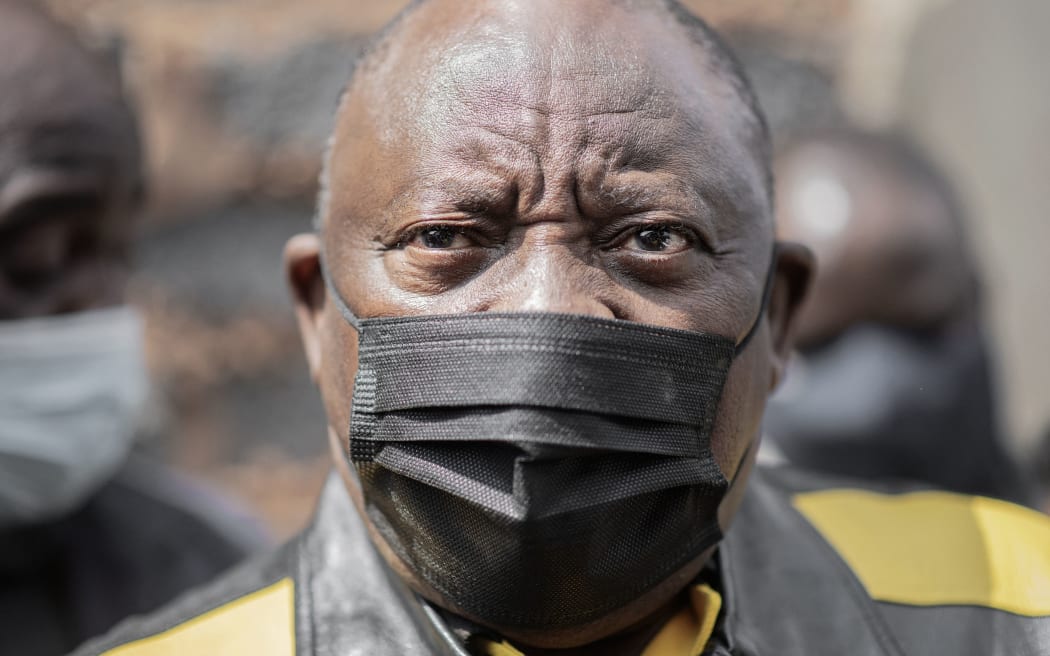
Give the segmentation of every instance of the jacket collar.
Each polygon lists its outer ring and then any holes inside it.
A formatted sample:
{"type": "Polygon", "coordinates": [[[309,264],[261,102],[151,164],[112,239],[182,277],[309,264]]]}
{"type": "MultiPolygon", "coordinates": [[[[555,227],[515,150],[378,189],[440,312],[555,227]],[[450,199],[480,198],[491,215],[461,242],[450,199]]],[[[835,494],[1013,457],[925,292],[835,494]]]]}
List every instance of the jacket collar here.
{"type": "Polygon", "coordinates": [[[465,652],[430,620],[422,603],[389,569],[370,541],[367,531],[338,475],[333,472],[326,481],[314,521],[300,538],[298,544],[296,616],[298,652],[302,654],[368,654],[376,656],[401,656],[405,654],[425,653],[443,656],[467,656],[465,652]]]}
{"type": "Polygon", "coordinates": [[[789,470],[766,470],[757,467],[752,475],[744,501],[719,551],[726,599],[725,638],[731,654],[746,656],[773,654],[849,654],[853,656],[901,656],[902,651],[885,624],[874,603],[843,560],[791,504],[791,497],[796,491],[789,470]]]}

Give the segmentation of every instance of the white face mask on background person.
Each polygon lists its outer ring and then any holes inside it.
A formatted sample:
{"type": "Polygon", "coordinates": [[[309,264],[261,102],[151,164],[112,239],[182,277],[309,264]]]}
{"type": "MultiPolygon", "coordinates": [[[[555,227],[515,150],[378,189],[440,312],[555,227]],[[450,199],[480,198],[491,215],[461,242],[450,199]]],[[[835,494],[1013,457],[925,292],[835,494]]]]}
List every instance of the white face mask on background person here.
{"type": "Polygon", "coordinates": [[[0,322],[0,528],[47,521],[76,509],[113,476],[128,454],[149,388],[144,361],[142,319],[132,308],[121,307],[59,316],[0,322]]]}

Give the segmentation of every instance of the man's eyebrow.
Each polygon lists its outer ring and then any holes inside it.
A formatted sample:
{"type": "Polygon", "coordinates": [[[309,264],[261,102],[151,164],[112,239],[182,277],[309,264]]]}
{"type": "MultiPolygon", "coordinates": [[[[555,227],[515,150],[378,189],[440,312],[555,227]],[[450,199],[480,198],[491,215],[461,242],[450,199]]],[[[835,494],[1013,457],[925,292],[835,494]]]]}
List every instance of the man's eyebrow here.
{"type": "Polygon", "coordinates": [[[640,211],[661,209],[702,216],[708,214],[709,204],[700,190],[682,181],[665,176],[641,173],[631,175],[629,179],[625,179],[621,176],[613,180],[603,180],[598,188],[598,204],[602,210],[631,211],[640,211]]]}
{"type": "Polygon", "coordinates": [[[421,188],[417,196],[423,208],[432,211],[458,211],[470,213],[507,212],[513,210],[517,201],[518,185],[510,180],[501,180],[493,176],[481,174],[465,175],[466,176],[445,177],[429,182],[421,188]]]}

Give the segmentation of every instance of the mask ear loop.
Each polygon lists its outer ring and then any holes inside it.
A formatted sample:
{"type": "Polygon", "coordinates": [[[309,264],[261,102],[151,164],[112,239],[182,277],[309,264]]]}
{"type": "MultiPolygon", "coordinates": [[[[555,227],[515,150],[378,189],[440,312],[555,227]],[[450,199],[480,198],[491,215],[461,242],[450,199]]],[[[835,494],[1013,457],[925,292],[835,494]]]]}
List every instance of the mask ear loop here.
{"type": "Polygon", "coordinates": [[[334,283],[331,276],[326,263],[326,259],[322,250],[319,256],[319,260],[320,270],[329,296],[333,301],[344,318],[356,331],[360,332],[360,321],[350,308],[334,283]]]}
{"type": "MultiPolygon", "coordinates": [[[[344,318],[359,335],[361,334],[360,321],[350,308],[334,283],[327,265],[323,249],[319,254],[319,267],[328,295],[344,318]]],[[[356,472],[354,456],[354,443],[352,433],[352,417],[346,428],[346,460],[350,465],[352,470],[356,472]]],[[[356,402],[357,396],[353,394],[351,404],[351,418],[353,415],[353,409],[356,402]]],[[[372,459],[373,455],[367,459],[372,459]]]]}
{"type": "Polygon", "coordinates": [[[766,312],[769,301],[771,297],[776,270],[776,266],[779,248],[779,244],[775,242],[772,249],[771,258],[767,273],[758,314],[754,322],[746,335],[735,347],[734,356],[739,356],[745,349],[760,327],[761,321],[766,312]]]}

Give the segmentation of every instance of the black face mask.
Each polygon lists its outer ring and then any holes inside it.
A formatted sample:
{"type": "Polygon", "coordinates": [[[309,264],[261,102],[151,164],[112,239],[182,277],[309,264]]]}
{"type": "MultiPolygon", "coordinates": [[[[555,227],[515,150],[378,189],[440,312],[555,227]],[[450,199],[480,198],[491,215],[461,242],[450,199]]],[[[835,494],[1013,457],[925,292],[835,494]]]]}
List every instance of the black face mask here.
{"type": "Polygon", "coordinates": [[[967,493],[1022,499],[1021,482],[999,438],[989,360],[983,336],[975,325],[960,325],[937,336],[919,336],[876,325],[856,326],[823,348],[798,356],[789,369],[783,386],[768,404],[764,425],[770,440],[789,462],[805,467],[855,477],[925,481],[944,488],[967,493]]]}
{"type": "Polygon", "coordinates": [[[727,337],[575,315],[486,313],[402,318],[357,319],[325,273],[330,295],[358,334],[358,363],[350,424],[350,459],[358,474],[369,518],[384,539],[408,567],[462,612],[487,624],[524,629],[549,629],[586,624],[636,599],[721,540],[716,512],[729,486],[710,450],[711,431],[729,366],[757,329],[762,312],[739,345],[727,337]]]}

